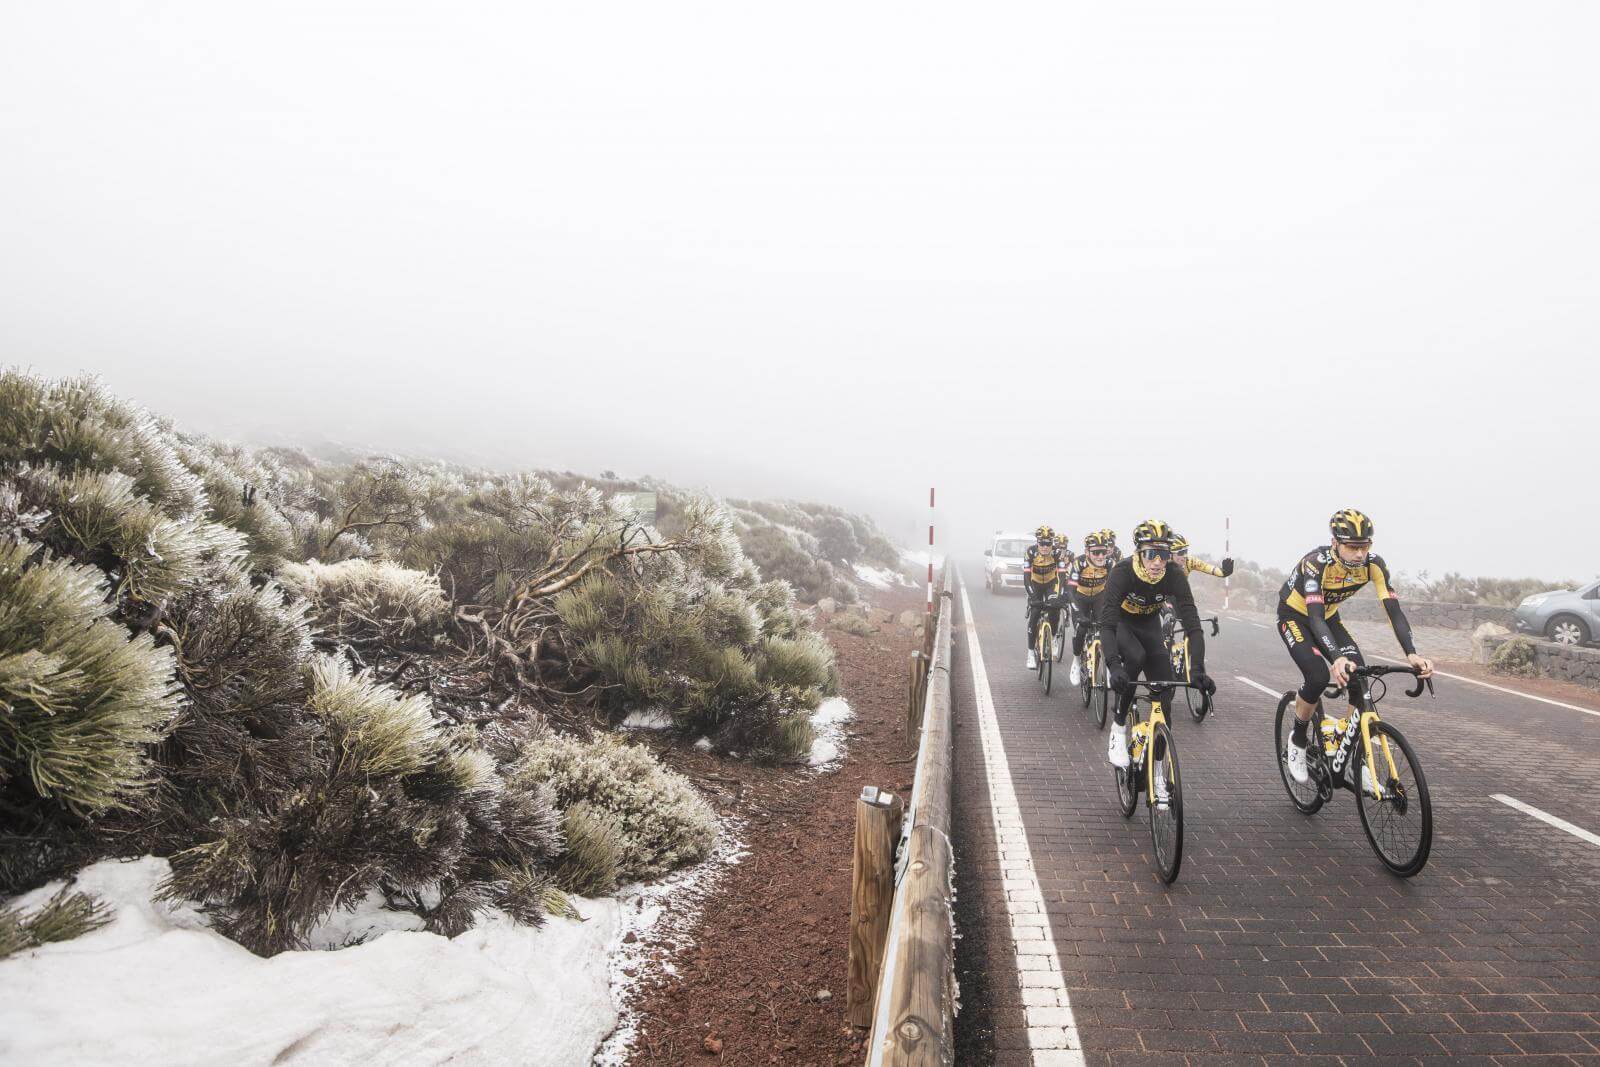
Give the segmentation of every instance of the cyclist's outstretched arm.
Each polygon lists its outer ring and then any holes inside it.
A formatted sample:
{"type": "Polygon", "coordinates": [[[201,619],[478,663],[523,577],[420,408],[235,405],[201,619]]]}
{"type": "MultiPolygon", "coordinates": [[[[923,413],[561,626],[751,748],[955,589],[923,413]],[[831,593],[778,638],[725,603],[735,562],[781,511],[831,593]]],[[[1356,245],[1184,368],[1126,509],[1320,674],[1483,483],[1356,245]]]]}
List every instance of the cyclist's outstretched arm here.
{"type": "Polygon", "coordinates": [[[1187,576],[1180,570],[1170,568],[1168,573],[1174,578],[1172,595],[1168,598],[1175,603],[1176,613],[1189,640],[1189,653],[1195,674],[1205,674],[1205,643],[1198,611],[1187,576]]]}
{"type": "Polygon", "coordinates": [[[1203,560],[1195,558],[1191,560],[1191,569],[1216,577],[1226,577],[1227,573],[1220,567],[1203,560]]]}

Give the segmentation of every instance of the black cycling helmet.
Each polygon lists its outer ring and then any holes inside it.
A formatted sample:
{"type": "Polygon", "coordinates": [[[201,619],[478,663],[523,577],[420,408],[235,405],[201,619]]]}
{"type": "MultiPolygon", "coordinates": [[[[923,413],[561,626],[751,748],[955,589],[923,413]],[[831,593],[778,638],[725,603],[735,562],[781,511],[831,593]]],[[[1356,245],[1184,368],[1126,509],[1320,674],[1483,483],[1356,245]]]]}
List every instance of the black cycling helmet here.
{"type": "Polygon", "coordinates": [[[1355,542],[1369,542],[1373,539],[1374,525],[1369,517],[1355,509],[1346,508],[1336,512],[1330,519],[1330,531],[1334,541],[1355,542]]]}
{"type": "Polygon", "coordinates": [[[1165,522],[1155,519],[1146,519],[1135,527],[1133,537],[1136,546],[1141,546],[1147,544],[1162,544],[1169,547],[1174,535],[1171,529],[1165,522]]]}

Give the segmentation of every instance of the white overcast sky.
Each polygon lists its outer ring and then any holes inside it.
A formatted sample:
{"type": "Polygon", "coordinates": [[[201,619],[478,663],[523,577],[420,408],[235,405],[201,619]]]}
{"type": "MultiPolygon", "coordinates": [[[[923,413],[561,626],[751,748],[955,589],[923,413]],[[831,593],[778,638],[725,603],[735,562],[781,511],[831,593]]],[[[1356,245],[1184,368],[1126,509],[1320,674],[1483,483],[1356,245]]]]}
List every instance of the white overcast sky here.
{"type": "Polygon", "coordinates": [[[1281,566],[1325,538],[1327,514],[1349,504],[1375,515],[1381,550],[1397,570],[1584,578],[1600,570],[1596,340],[1600,319],[1600,3],[1566,2],[836,4],[832,3],[39,3],[0,1],[0,360],[54,375],[85,370],[186,426],[255,441],[336,440],[496,462],[657,475],[724,494],[815,497],[865,507],[910,540],[929,483],[940,486],[943,532],[968,556],[994,526],[1117,527],[1158,514],[1213,551],[1231,515],[1234,553],[1281,566]]]}

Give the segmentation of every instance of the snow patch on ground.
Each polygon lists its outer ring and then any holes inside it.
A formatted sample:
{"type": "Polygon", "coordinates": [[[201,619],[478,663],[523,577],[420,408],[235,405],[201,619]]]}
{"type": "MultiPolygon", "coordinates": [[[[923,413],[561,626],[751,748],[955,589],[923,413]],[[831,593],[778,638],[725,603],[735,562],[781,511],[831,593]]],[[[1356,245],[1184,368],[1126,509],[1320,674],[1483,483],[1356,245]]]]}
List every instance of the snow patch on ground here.
{"type": "MultiPolygon", "coordinates": [[[[424,1064],[584,1064],[618,1024],[607,954],[618,939],[623,903],[572,898],[584,921],[552,918],[540,930],[518,926],[496,911],[455,940],[403,928],[413,917],[383,911],[371,899],[353,912],[335,916],[315,936],[316,943],[339,944],[364,935],[372,940],[343,950],[288,952],[266,960],[212,931],[193,904],[156,902],[153,891],[170,870],[166,860],[148,856],[133,862],[103,861],[80,871],[76,885],[113,905],[117,918],[109,926],[68,942],[47,945],[0,961],[0,1063],[191,1064],[361,1063],[365,1066],[424,1064]]],[[[55,882],[11,901],[26,911],[44,903],[61,885],[55,882]]]]}
{"type": "Polygon", "coordinates": [[[612,1001],[619,1011],[619,1021],[593,1058],[594,1067],[620,1067],[627,1062],[637,1036],[639,1019],[631,1003],[641,982],[653,968],[672,976],[678,972],[665,957],[653,965],[652,958],[670,956],[692,942],[692,931],[702,907],[731,868],[743,860],[748,853],[743,843],[745,826],[731,817],[721,818],[717,845],[706,861],[652,883],[637,883],[623,888],[618,895],[619,914],[618,927],[607,949],[610,970],[612,1001]]]}
{"type": "Polygon", "coordinates": [[[826,771],[834,769],[842,762],[845,746],[844,739],[845,725],[853,716],[853,711],[843,698],[833,697],[823,701],[811,717],[811,722],[816,732],[808,761],[813,770],[826,771]]]}
{"type": "Polygon", "coordinates": [[[643,710],[631,712],[621,724],[621,728],[627,730],[664,730],[673,726],[673,722],[669,714],[660,708],[652,708],[643,710]]]}
{"type": "Polygon", "coordinates": [[[879,568],[861,563],[854,563],[853,569],[857,579],[875,588],[884,589],[905,586],[909,584],[903,575],[891,568],[879,568]]]}
{"type": "Polygon", "coordinates": [[[942,565],[944,561],[944,554],[926,549],[912,549],[900,548],[900,554],[903,562],[924,571],[930,559],[937,567],[942,565]]]}

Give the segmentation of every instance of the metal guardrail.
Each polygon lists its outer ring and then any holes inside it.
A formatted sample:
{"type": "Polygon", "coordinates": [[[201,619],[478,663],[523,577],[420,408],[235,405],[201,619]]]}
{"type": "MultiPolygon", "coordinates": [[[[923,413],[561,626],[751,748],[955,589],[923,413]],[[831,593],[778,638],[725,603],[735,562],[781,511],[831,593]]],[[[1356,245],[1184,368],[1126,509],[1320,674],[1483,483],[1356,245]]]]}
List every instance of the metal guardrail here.
{"type": "Polygon", "coordinates": [[[952,718],[950,672],[953,627],[952,572],[947,561],[940,585],[939,614],[929,653],[914,785],[902,832],[894,892],[881,971],[878,977],[867,1063],[871,1067],[883,1065],[947,1065],[953,1062],[955,997],[952,881],[954,860],[950,834],[952,799],[952,718]]]}

